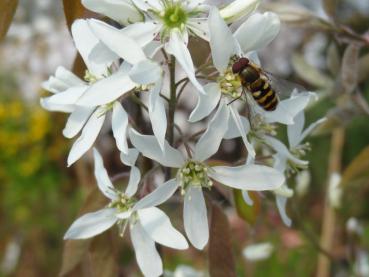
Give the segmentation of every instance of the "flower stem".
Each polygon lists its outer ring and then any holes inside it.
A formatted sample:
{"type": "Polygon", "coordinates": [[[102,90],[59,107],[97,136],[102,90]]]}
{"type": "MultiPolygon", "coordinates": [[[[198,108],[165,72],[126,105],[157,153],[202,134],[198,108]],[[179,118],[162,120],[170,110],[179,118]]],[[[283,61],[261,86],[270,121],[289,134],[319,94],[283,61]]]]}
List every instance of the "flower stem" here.
{"type": "Polygon", "coordinates": [[[169,101],[168,122],[168,126],[167,139],[170,145],[173,145],[174,141],[174,128],[175,126],[174,121],[174,117],[177,101],[176,91],[175,70],[176,62],[175,58],[172,54],[170,57],[169,69],[170,77],[170,96],[169,101]]]}

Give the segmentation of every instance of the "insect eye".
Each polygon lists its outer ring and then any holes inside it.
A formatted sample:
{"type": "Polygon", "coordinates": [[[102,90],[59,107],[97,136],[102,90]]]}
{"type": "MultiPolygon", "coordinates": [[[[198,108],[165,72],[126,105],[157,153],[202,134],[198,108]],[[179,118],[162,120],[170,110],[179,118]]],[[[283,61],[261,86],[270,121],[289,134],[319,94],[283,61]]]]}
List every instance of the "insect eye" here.
{"type": "Polygon", "coordinates": [[[249,63],[249,59],[242,57],[244,58],[241,58],[232,65],[232,72],[235,74],[240,73],[249,63]]]}

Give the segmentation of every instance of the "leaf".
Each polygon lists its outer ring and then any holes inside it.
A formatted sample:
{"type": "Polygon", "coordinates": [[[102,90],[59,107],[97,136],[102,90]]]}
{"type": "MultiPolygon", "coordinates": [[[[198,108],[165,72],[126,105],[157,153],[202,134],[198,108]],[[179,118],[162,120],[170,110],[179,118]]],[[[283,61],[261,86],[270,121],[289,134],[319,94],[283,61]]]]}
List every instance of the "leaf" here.
{"type": "Polygon", "coordinates": [[[292,64],[294,69],[300,78],[309,84],[319,88],[326,88],[331,87],[333,83],[332,79],[322,72],[316,68],[306,62],[302,55],[298,54],[294,54],[292,58],[292,64]]]}
{"type": "Polygon", "coordinates": [[[89,252],[91,260],[91,268],[92,266],[91,272],[94,272],[94,276],[105,277],[112,277],[119,276],[118,272],[118,268],[116,260],[116,252],[114,246],[114,241],[112,237],[112,232],[111,230],[101,235],[94,238],[91,244],[91,247],[89,252]]]}
{"type": "Polygon", "coordinates": [[[340,66],[340,57],[339,52],[337,46],[333,41],[329,46],[327,52],[327,67],[332,75],[335,76],[339,74],[340,66]]]}
{"type": "Polygon", "coordinates": [[[233,189],[234,200],[238,216],[240,217],[250,224],[255,224],[258,215],[260,211],[260,199],[256,193],[254,192],[248,192],[253,201],[254,202],[252,206],[246,204],[243,198],[241,190],[233,189]]]}
{"type": "Polygon", "coordinates": [[[323,7],[325,12],[329,17],[334,18],[336,14],[337,0],[324,0],[322,1],[323,7]]]}
{"type": "Polygon", "coordinates": [[[367,181],[369,176],[369,146],[367,146],[360,152],[344,171],[342,175],[341,185],[346,186],[359,181],[363,181],[363,180],[367,181]]]}
{"type": "Polygon", "coordinates": [[[363,82],[367,80],[369,73],[369,54],[364,54],[359,60],[359,74],[358,78],[359,82],[363,82]]]}
{"type": "Polygon", "coordinates": [[[262,6],[266,9],[264,10],[269,10],[278,14],[281,20],[289,24],[294,25],[304,25],[311,22],[315,17],[313,13],[301,5],[288,3],[269,3],[262,6]]]}
{"type": "MultiPolygon", "coordinates": [[[[65,276],[74,270],[78,265],[82,263],[87,254],[92,239],[85,240],[67,240],[64,245],[62,264],[60,272],[60,276],[65,276]]],[[[107,200],[102,195],[98,188],[94,188],[89,194],[80,211],[79,216],[88,212],[96,211],[101,208],[105,205],[107,200]]]]}
{"type": "Polygon", "coordinates": [[[342,60],[341,71],[340,79],[343,87],[346,93],[351,94],[355,89],[358,83],[359,61],[359,54],[360,48],[359,46],[354,44],[350,44],[346,49],[343,56],[342,60]]]}
{"type": "Polygon", "coordinates": [[[5,36],[10,26],[12,21],[18,4],[18,0],[1,0],[0,5],[0,40],[2,40],[5,36]]]}
{"type": "Polygon", "coordinates": [[[209,256],[209,270],[210,276],[215,277],[236,277],[236,273],[235,262],[232,250],[232,245],[231,240],[232,236],[229,224],[227,217],[220,206],[213,202],[212,205],[211,221],[210,226],[210,234],[208,254],[209,256]]]}

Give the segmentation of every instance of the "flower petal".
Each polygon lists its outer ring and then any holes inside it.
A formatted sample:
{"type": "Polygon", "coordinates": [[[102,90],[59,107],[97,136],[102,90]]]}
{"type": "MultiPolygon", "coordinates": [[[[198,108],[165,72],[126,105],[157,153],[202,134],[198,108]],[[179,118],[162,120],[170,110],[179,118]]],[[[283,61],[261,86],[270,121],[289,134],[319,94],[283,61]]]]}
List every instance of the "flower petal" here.
{"type": "MultiPolygon", "coordinates": [[[[230,115],[229,120],[227,127],[228,127],[226,132],[224,136],[224,139],[233,139],[239,137],[241,137],[240,128],[238,128],[234,118],[235,117],[231,116],[230,115]]],[[[245,130],[246,134],[250,131],[250,124],[247,118],[243,116],[240,116],[240,120],[244,130],[245,130]]]]}
{"type": "Polygon", "coordinates": [[[249,205],[249,206],[253,206],[254,202],[252,198],[250,197],[249,193],[245,190],[243,190],[242,193],[243,201],[244,199],[245,203],[249,205]]]}
{"type": "Polygon", "coordinates": [[[303,111],[301,111],[295,116],[294,120],[294,124],[288,125],[287,127],[287,131],[289,144],[291,148],[297,146],[300,142],[300,138],[304,127],[305,121],[305,115],[303,111]]]}
{"type": "Polygon", "coordinates": [[[86,122],[89,118],[91,114],[95,109],[95,107],[83,107],[77,106],[75,110],[72,112],[68,118],[65,128],[63,130],[63,135],[68,138],[71,138],[77,135],[83,127],[86,122]]]}
{"type": "Polygon", "coordinates": [[[92,30],[97,37],[109,48],[119,56],[130,63],[135,64],[141,61],[147,59],[142,49],[138,43],[133,39],[129,37],[123,33],[118,29],[111,26],[101,21],[93,19],[89,19],[88,22],[92,30]]]}
{"type": "Polygon", "coordinates": [[[280,123],[289,125],[294,123],[294,119],[296,115],[300,112],[305,109],[309,102],[311,98],[311,94],[307,93],[299,93],[298,95],[294,96],[280,102],[277,107],[276,110],[268,112],[262,111],[264,114],[265,120],[269,123],[279,122],[280,123]]]}
{"type": "Polygon", "coordinates": [[[85,239],[90,238],[99,234],[105,231],[115,224],[117,220],[115,215],[116,209],[103,209],[98,211],[86,214],[77,219],[70,227],[64,236],[64,239],[85,239]]]}
{"type": "Polygon", "coordinates": [[[174,55],[191,82],[197,90],[201,93],[206,94],[201,84],[197,80],[195,76],[195,71],[191,55],[185,43],[185,41],[180,32],[175,30],[171,32],[169,41],[166,45],[166,51],[170,54],[174,55]]]}
{"type": "Polygon", "coordinates": [[[94,106],[103,105],[112,102],[117,99],[121,96],[135,87],[136,85],[129,77],[126,72],[120,71],[106,78],[100,80],[95,83],[81,96],[77,102],[77,105],[86,106],[94,106]]]}
{"type": "Polygon", "coordinates": [[[137,191],[139,182],[140,182],[141,176],[140,169],[135,166],[139,153],[137,149],[131,148],[132,149],[128,149],[127,153],[121,152],[120,157],[122,162],[126,165],[131,167],[128,185],[127,186],[125,192],[126,195],[130,197],[134,195],[137,191]]]}
{"type": "Polygon", "coordinates": [[[134,65],[130,71],[129,74],[130,77],[133,82],[143,85],[148,85],[157,82],[162,75],[162,70],[158,63],[155,63],[157,62],[146,59],[134,65]]]}
{"type": "Polygon", "coordinates": [[[183,250],[188,248],[188,244],[186,240],[182,234],[177,230],[173,227],[168,216],[164,212],[159,209],[155,207],[145,209],[141,209],[137,211],[142,226],[148,235],[156,242],[165,246],[170,247],[175,249],[179,249],[183,250]]]}
{"type": "Polygon", "coordinates": [[[178,187],[178,182],[174,179],[172,179],[159,186],[152,192],[141,199],[134,205],[133,210],[137,210],[146,208],[160,205],[166,201],[174,194],[178,187]]]}
{"type": "Polygon", "coordinates": [[[235,167],[217,166],[208,171],[208,175],[220,183],[235,188],[243,190],[250,190],[257,191],[272,190],[277,188],[283,184],[285,180],[284,175],[275,169],[271,167],[260,165],[250,164],[252,165],[244,165],[235,167]]]}
{"type": "Polygon", "coordinates": [[[103,160],[97,149],[93,148],[94,160],[94,174],[97,181],[97,183],[98,187],[103,194],[108,198],[112,200],[113,200],[117,199],[117,195],[114,187],[103,164],[103,160]]]}
{"type": "Polygon", "coordinates": [[[214,116],[209,123],[207,128],[198,141],[195,146],[194,155],[194,159],[199,161],[203,161],[207,159],[217,152],[218,150],[224,135],[227,129],[228,120],[229,116],[229,108],[225,102],[221,101],[217,111],[214,116]]]}
{"type": "Polygon", "coordinates": [[[251,15],[237,30],[234,34],[240,45],[244,53],[246,53],[255,50],[261,49],[268,45],[277,35],[280,29],[280,21],[278,15],[270,12],[267,12],[262,14],[258,13],[251,15]]]}
{"type": "Polygon", "coordinates": [[[88,86],[84,85],[80,86],[77,86],[71,87],[64,91],[59,93],[54,94],[54,95],[49,98],[49,103],[51,103],[61,105],[74,105],[81,96],[88,88],[88,86]]]}
{"type": "Polygon", "coordinates": [[[132,5],[131,1],[122,0],[118,1],[106,0],[82,0],[82,4],[88,9],[97,13],[103,14],[116,21],[123,25],[132,24],[132,22],[143,21],[144,17],[142,13],[140,13],[134,5],[132,5]]]}
{"type": "Polygon", "coordinates": [[[160,276],[163,271],[163,266],[161,258],[155,247],[155,243],[149,236],[143,228],[139,220],[131,225],[130,233],[132,242],[135,252],[136,259],[139,266],[144,276],[160,276]]]}
{"type": "Polygon", "coordinates": [[[225,71],[229,64],[231,56],[236,55],[237,51],[235,39],[231,31],[220,15],[217,8],[212,8],[210,12],[209,18],[210,42],[210,46],[214,65],[221,74],[225,71]]]}
{"type": "Polygon", "coordinates": [[[184,158],[180,152],[169,145],[167,141],[165,141],[164,146],[164,151],[162,151],[158,142],[155,136],[143,135],[131,128],[129,134],[131,142],[144,156],[154,160],[163,165],[169,167],[174,167],[178,168],[182,166],[184,162],[184,158]]]}
{"type": "Polygon", "coordinates": [[[143,11],[154,10],[160,11],[164,8],[163,7],[160,0],[132,0],[132,1],[136,7],[143,11]]]}
{"type": "Polygon", "coordinates": [[[318,120],[310,125],[309,126],[309,127],[305,129],[302,133],[298,142],[296,140],[295,144],[297,142],[299,145],[314,129],[328,119],[326,118],[322,118],[318,120]]]}
{"type": "Polygon", "coordinates": [[[197,36],[207,41],[211,40],[210,39],[210,34],[208,20],[207,18],[189,18],[187,22],[187,27],[197,36]]]}
{"type": "Polygon", "coordinates": [[[277,195],[276,196],[276,201],[278,210],[282,219],[282,220],[286,226],[291,227],[292,221],[288,215],[287,216],[286,210],[287,198],[283,196],[277,195]]]}
{"type": "Polygon", "coordinates": [[[99,39],[96,36],[92,31],[89,25],[87,20],[82,19],[78,19],[73,22],[71,29],[71,31],[76,47],[81,55],[86,65],[88,70],[94,75],[101,76],[107,72],[107,67],[111,65],[108,63],[102,63],[98,64],[89,58],[92,51],[99,43],[99,39]]]}
{"type": "Polygon", "coordinates": [[[248,159],[254,159],[256,154],[254,149],[250,142],[248,141],[247,136],[247,135],[250,130],[251,129],[246,129],[247,126],[243,124],[242,120],[237,110],[232,106],[230,106],[230,111],[231,117],[229,118],[232,118],[241,136],[246,148],[248,152],[248,159]]]}
{"type": "Polygon", "coordinates": [[[207,215],[207,211],[203,194],[202,189],[198,187],[191,187],[186,191],[184,202],[184,208],[183,213],[184,219],[184,225],[187,236],[190,241],[194,247],[200,250],[204,248],[208,241],[209,237],[209,231],[207,215]]]}
{"type": "Polygon", "coordinates": [[[224,20],[230,23],[236,21],[241,18],[246,17],[256,10],[257,7],[259,6],[260,0],[235,0],[220,10],[220,14],[224,20]]]}
{"type": "Polygon", "coordinates": [[[78,139],[74,143],[71,149],[69,154],[67,164],[68,162],[68,167],[76,161],[85,153],[89,150],[95,141],[100,131],[105,120],[105,114],[101,115],[101,109],[97,109],[91,116],[84,127],[82,133],[78,139]]]}
{"type": "Polygon", "coordinates": [[[198,94],[198,100],[197,104],[195,108],[190,115],[189,120],[191,122],[195,122],[200,120],[204,118],[210,114],[215,108],[217,104],[218,104],[221,97],[221,92],[218,84],[216,83],[209,83],[204,86],[204,88],[205,94],[198,94]]]}
{"type": "Polygon", "coordinates": [[[153,132],[158,141],[159,144],[162,151],[165,151],[164,144],[165,146],[165,137],[167,129],[167,119],[165,105],[164,100],[160,97],[161,83],[162,82],[158,82],[155,86],[150,92],[149,99],[149,115],[152,126],[153,132]]]}
{"type": "Polygon", "coordinates": [[[162,26],[162,25],[157,22],[153,21],[146,21],[144,22],[140,22],[132,24],[129,25],[121,30],[119,31],[122,33],[133,39],[142,47],[146,46],[156,38],[162,26]]]}
{"type": "Polygon", "coordinates": [[[40,104],[42,108],[49,111],[62,112],[67,113],[71,113],[75,110],[75,106],[73,105],[63,105],[51,103],[49,101],[51,97],[45,97],[40,99],[40,104]]]}
{"type": "Polygon", "coordinates": [[[85,84],[85,82],[83,81],[73,73],[61,66],[60,66],[56,69],[55,76],[50,76],[48,80],[42,83],[42,87],[47,90],[53,93],[58,93],[64,91],[69,88],[75,86],[80,86],[85,84]]]}
{"type": "Polygon", "coordinates": [[[112,127],[113,135],[116,141],[117,148],[122,152],[127,153],[128,149],[127,139],[128,117],[128,115],[120,103],[121,102],[115,101],[113,105],[112,120],[112,127]]]}
{"type": "Polygon", "coordinates": [[[127,153],[121,152],[120,154],[120,158],[123,164],[127,165],[128,166],[132,166],[136,163],[139,153],[139,151],[138,150],[134,148],[129,148],[131,149],[128,149],[127,153]]]}

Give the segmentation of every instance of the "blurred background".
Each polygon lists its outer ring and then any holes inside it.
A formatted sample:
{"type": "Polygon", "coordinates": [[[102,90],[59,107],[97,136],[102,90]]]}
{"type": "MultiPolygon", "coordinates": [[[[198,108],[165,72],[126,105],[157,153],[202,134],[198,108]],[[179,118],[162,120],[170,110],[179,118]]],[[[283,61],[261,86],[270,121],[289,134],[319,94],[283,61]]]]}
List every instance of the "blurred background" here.
{"type": "MultiPolygon", "coordinates": [[[[312,122],[324,116],[329,118],[310,140],[312,151],[307,154],[311,169],[292,181],[295,193],[288,206],[288,212],[293,220],[292,228],[285,227],[279,217],[272,195],[254,195],[255,206],[249,207],[239,201],[239,195],[235,193],[234,200],[238,209],[225,209],[230,225],[230,234],[238,276],[369,276],[369,109],[367,105],[369,94],[369,2],[361,0],[339,0],[333,1],[310,0],[264,1],[260,10],[271,10],[280,14],[283,21],[281,33],[269,47],[261,52],[261,59],[265,68],[276,75],[301,84],[322,96],[320,101],[307,111],[307,121],[312,122]],[[334,171],[343,176],[339,187],[328,189],[328,180],[334,171]],[[251,248],[260,243],[267,243],[264,248],[251,248]],[[259,256],[254,251],[262,252],[259,256]]],[[[95,210],[105,204],[96,190],[92,170],[91,157],[87,156],[70,168],[66,168],[66,157],[71,143],[60,134],[67,118],[63,114],[46,112],[39,106],[39,97],[46,94],[41,88],[41,83],[61,65],[81,73],[81,64],[75,61],[76,53],[67,26],[76,18],[91,15],[75,1],[58,1],[48,0],[26,1],[3,0],[0,4],[0,13],[8,13],[0,19],[2,25],[15,8],[15,15],[7,33],[0,43],[0,272],[1,276],[140,276],[128,238],[119,239],[115,229],[91,240],[63,243],[63,234],[79,213],[95,210]]],[[[176,276],[206,276],[210,262],[206,252],[198,252],[193,249],[183,252],[166,249],[161,249],[166,269],[176,276]]],[[[125,169],[113,151],[111,133],[104,134],[105,164],[111,176],[125,169]]],[[[168,203],[166,208],[180,225],[181,211],[172,209],[168,203]]],[[[218,276],[233,276],[229,272],[218,276]]],[[[211,1],[221,3],[230,1],[211,1]]]]}

